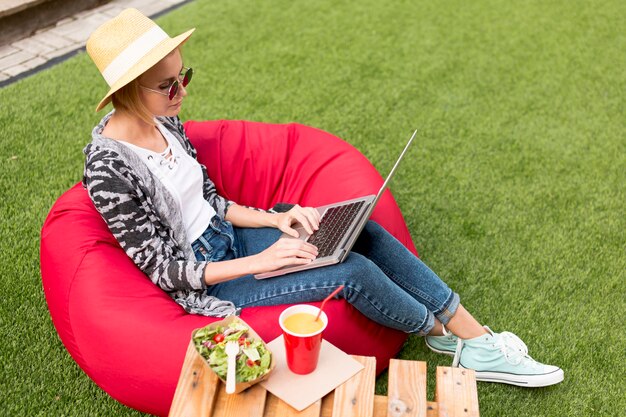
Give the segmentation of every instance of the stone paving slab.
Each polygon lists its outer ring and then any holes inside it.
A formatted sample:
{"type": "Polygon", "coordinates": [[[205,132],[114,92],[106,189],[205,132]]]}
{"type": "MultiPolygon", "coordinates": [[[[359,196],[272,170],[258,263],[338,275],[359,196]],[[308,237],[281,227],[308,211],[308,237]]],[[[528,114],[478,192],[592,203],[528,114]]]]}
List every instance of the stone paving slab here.
{"type": "Polygon", "coordinates": [[[51,60],[70,55],[85,46],[86,41],[93,30],[109,19],[118,15],[124,8],[135,7],[147,16],[153,16],[166,10],[186,3],[192,0],[114,0],[91,10],[82,11],[71,17],[61,20],[51,27],[39,30],[33,36],[13,42],[7,45],[0,46],[0,87],[7,85],[46,66],[51,60]]]}
{"type": "Polygon", "coordinates": [[[42,43],[52,47],[53,49],[57,49],[64,48],[75,45],[75,42],[69,39],[59,35],[57,35],[51,30],[47,30],[38,32],[30,38],[25,39],[31,39],[36,42],[42,43]]]}
{"type": "Polygon", "coordinates": [[[37,57],[32,58],[25,62],[8,68],[2,71],[11,77],[13,77],[19,74],[38,67],[42,65],[48,61],[48,59],[41,57],[37,56],[37,57]]]}
{"type": "Polygon", "coordinates": [[[26,38],[22,40],[13,43],[12,46],[15,48],[31,54],[35,56],[55,50],[55,46],[46,43],[43,39],[46,36],[37,35],[30,38],[26,38]]]}
{"type": "Polygon", "coordinates": [[[9,68],[14,66],[25,62],[35,57],[36,56],[26,51],[21,50],[17,49],[17,51],[6,56],[0,58],[0,71],[4,72],[5,69],[9,68]]]}
{"type": "Polygon", "coordinates": [[[16,13],[23,10],[27,8],[31,5],[40,3],[44,0],[2,0],[0,3],[0,17],[9,14],[16,13]]]}
{"type": "Polygon", "coordinates": [[[0,46],[0,58],[4,57],[17,52],[20,50],[10,45],[3,45],[5,46],[0,46]]]}

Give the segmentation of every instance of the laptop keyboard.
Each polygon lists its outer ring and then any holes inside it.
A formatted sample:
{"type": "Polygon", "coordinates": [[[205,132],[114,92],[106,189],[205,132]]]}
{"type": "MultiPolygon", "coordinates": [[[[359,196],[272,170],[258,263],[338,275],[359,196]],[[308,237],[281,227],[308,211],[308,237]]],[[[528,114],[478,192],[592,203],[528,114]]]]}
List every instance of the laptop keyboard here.
{"type": "Polygon", "coordinates": [[[363,205],[364,201],[357,202],[331,208],[327,210],[320,221],[319,228],[316,232],[309,237],[308,242],[314,245],[318,248],[318,258],[332,255],[345,235],[346,231],[352,223],[358,212],[363,205]]]}

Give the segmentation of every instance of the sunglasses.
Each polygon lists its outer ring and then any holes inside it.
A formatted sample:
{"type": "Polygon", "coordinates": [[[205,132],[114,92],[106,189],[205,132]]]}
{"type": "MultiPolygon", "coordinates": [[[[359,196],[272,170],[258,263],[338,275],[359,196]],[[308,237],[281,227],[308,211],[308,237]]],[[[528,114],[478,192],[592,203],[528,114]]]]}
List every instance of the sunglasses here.
{"type": "Polygon", "coordinates": [[[149,88],[144,86],[139,86],[143,89],[163,95],[167,96],[170,101],[177,95],[179,88],[179,84],[182,84],[183,87],[186,87],[190,82],[192,78],[193,74],[193,69],[189,67],[184,67],[180,74],[177,80],[174,81],[170,86],[167,93],[149,88]],[[179,83],[179,81],[182,76],[182,79],[179,83]]]}

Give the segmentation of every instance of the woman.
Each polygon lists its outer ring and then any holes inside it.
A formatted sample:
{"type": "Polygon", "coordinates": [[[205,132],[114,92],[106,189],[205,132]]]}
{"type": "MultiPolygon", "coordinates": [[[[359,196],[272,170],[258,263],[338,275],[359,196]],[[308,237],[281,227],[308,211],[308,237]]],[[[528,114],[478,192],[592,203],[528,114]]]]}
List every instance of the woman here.
{"type": "Polygon", "coordinates": [[[310,234],[318,228],[320,217],[315,209],[297,206],[284,213],[270,213],[241,206],[218,195],[204,167],[197,162],[195,150],[187,138],[178,116],[194,71],[183,64],[180,47],[191,35],[193,29],[172,39],[153,22],[134,9],[128,9],[96,30],[87,42],[87,51],[111,88],[96,110],[112,101],[114,109],[92,131],[92,141],[86,148],[84,184],[95,206],[124,250],[139,268],[189,312],[215,316],[228,315],[243,307],[319,301],[340,284],[345,286],[340,295],[366,316],[382,325],[425,336],[427,345],[436,352],[454,356],[454,365],[475,369],[477,379],[526,386],[545,386],[563,381],[563,371],[557,367],[541,364],[530,358],[522,341],[510,332],[495,333],[479,324],[459,302],[459,297],[416,257],[380,226],[369,221],[349,257],[341,264],[288,274],[278,279],[255,280],[252,274],[272,271],[284,266],[310,263],[317,255],[317,247],[297,239],[279,238],[283,232],[298,237],[294,225],[299,222],[310,234]]]}

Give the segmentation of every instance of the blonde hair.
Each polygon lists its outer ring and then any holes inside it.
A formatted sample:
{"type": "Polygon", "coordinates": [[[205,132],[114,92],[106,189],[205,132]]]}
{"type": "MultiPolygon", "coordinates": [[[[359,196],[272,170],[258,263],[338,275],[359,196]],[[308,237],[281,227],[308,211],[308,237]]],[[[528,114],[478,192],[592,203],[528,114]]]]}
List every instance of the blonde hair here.
{"type": "Polygon", "coordinates": [[[143,121],[151,125],[155,125],[154,116],[147,108],[142,101],[139,91],[140,87],[138,77],[128,84],[121,88],[112,95],[112,101],[113,107],[117,110],[121,110],[129,113],[139,118],[143,121]]]}

